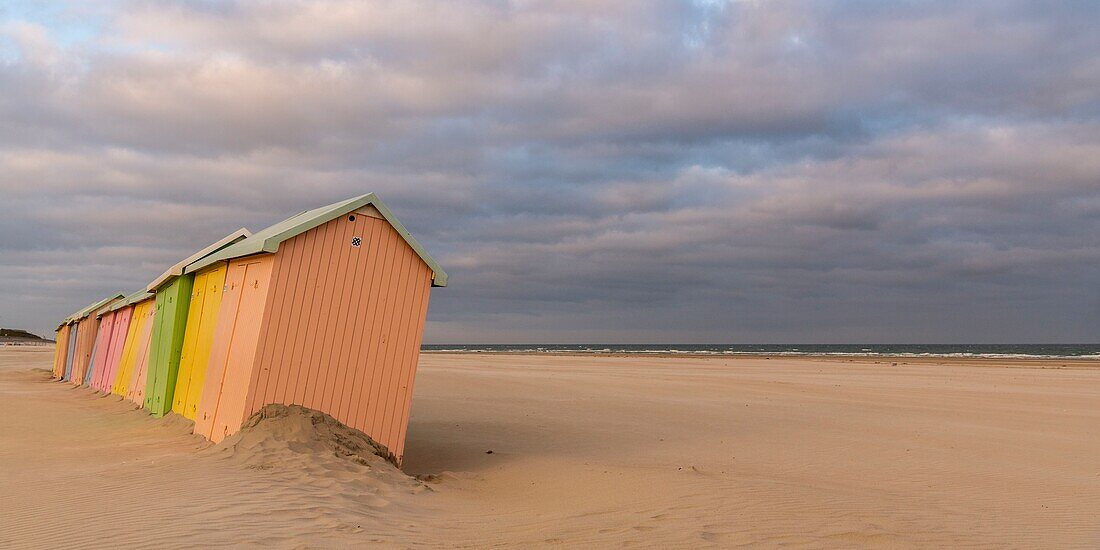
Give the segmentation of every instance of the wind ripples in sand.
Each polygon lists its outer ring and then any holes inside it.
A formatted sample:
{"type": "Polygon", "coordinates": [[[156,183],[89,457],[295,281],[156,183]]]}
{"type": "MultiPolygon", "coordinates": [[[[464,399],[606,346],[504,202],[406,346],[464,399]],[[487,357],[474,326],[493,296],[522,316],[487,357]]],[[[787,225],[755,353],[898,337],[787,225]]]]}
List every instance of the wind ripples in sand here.
{"type": "Polygon", "coordinates": [[[191,423],[173,415],[154,420],[128,401],[49,381],[47,371],[27,367],[50,364],[48,352],[2,352],[0,366],[0,547],[36,548],[265,546],[270,547],[654,547],[1097,547],[1100,543],[1100,479],[1094,459],[1100,452],[1094,431],[1100,420],[1100,370],[1093,368],[1051,370],[926,362],[881,367],[872,360],[762,359],[482,355],[423,355],[404,469],[416,478],[397,469],[363,436],[318,413],[295,407],[273,407],[238,434],[215,446],[191,434],[191,423]]]}

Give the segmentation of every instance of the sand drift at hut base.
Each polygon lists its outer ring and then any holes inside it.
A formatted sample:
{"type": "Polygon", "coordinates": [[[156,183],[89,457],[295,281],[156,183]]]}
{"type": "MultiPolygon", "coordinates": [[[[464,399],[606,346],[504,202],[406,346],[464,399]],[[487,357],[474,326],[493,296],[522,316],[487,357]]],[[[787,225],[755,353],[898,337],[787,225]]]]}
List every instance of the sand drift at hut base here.
{"type": "Polygon", "coordinates": [[[49,371],[4,368],[11,354],[0,357],[0,412],[16,414],[12,431],[3,430],[0,456],[0,547],[40,548],[161,546],[166,548],[223,545],[229,543],[266,546],[341,546],[352,540],[363,542],[393,542],[393,514],[415,519],[432,507],[418,497],[431,491],[425,484],[397,469],[365,435],[340,424],[327,415],[298,407],[270,405],[254,416],[241,431],[216,446],[191,433],[191,422],[175,414],[156,419],[118,395],[103,396],[87,388],[67,388],[48,380],[49,371]],[[37,422],[63,427],[58,433],[44,432],[35,427],[37,422]],[[15,413],[12,392],[24,393],[15,413]]]}
{"type": "Polygon", "coordinates": [[[126,400],[49,380],[50,351],[0,350],[0,548],[252,545],[272,547],[618,547],[683,548],[747,546],[840,547],[969,547],[1100,548],[1099,438],[1100,363],[1093,361],[1001,361],[816,359],[612,357],[487,354],[422,354],[403,473],[382,458],[362,435],[311,411],[276,406],[216,446],[190,433],[191,423],[175,414],[155,419],[126,400]]]}
{"type": "MultiPolygon", "coordinates": [[[[235,460],[260,469],[273,468],[275,459],[285,459],[284,449],[300,455],[309,460],[330,455],[365,466],[377,463],[379,458],[396,467],[393,455],[387,449],[364,434],[341,423],[327,414],[296,405],[268,404],[246,420],[240,431],[224,440],[210,449],[215,455],[231,457],[235,460]]],[[[280,465],[285,465],[285,461],[280,461],[280,465]]]]}

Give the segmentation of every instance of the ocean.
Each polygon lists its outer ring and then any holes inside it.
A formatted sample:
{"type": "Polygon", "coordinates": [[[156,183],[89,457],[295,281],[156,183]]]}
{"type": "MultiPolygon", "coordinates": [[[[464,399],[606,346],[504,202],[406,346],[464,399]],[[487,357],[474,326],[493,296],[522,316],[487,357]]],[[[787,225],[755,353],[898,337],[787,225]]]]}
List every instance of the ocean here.
{"type": "Polygon", "coordinates": [[[473,352],[571,353],[660,354],[767,355],[785,356],[812,355],[908,357],[976,357],[999,358],[1079,358],[1100,359],[1100,344],[429,344],[422,347],[424,351],[473,352]]]}

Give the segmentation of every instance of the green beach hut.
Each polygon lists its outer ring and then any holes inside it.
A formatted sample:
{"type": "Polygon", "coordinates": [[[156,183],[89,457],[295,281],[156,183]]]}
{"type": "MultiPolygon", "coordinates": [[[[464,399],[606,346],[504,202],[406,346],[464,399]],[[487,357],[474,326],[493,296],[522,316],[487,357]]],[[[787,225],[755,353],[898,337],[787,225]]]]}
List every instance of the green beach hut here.
{"type": "Polygon", "coordinates": [[[161,416],[171,410],[188,312],[193,288],[194,274],[183,274],[187,266],[251,235],[247,229],[241,228],[220,239],[171,267],[149,285],[147,290],[156,294],[155,306],[156,310],[150,345],[150,353],[144,400],[144,407],[156,416],[161,416]]]}

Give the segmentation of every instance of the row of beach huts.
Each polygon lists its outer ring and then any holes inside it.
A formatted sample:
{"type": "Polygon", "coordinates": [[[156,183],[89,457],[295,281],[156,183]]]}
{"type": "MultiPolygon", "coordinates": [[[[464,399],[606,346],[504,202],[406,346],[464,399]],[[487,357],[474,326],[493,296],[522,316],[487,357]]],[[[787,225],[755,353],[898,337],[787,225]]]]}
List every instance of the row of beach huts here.
{"type": "Polygon", "coordinates": [[[239,229],[172,266],[141,291],[105,297],[68,317],[58,327],[53,377],[127,399],[156,416],[173,412],[194,421],[194,432],[216,443],[237,431],[248,417],[268,403],[295,404],[322,411],[384,445],[399,463],[403,454],[414,380],[431,286],[447,286],[447,275],[373,193],[300,213],[256,233],[239,229]]]}

